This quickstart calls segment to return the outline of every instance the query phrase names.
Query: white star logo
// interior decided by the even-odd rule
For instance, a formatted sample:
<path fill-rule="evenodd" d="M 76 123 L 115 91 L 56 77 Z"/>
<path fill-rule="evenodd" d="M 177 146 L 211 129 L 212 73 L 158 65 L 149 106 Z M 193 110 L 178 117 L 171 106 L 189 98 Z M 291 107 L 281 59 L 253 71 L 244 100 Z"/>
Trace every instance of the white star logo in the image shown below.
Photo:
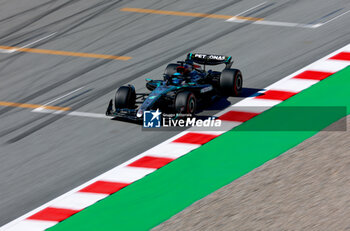
<path fill-rule="evenodd" d="M 151 113 L 153 116 L 151 120 L 152 122 L 156 117 L 159 121 L 159 115 L 161 115 L 161 111 L 160 113 L 158 108 L 156 111 Z"/>

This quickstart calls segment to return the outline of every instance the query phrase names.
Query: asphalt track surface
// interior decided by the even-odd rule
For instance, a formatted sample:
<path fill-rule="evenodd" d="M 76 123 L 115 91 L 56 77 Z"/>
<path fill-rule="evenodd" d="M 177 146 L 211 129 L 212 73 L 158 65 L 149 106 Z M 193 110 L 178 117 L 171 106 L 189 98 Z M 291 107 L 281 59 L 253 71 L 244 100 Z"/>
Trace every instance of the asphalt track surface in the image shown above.
<path fill-rule="evenodd" d="M 146 91 L 144 78 L 160 78 L 166 64 L 181 59 L 191 51 L 232 55 L 235 61 L 234 66 L 242 70 L 244 78 L 244 97 L 261 89 L 350 42 L 350 12 L 350 5 L 347 0 L 328 1 L 313 0 L 269 1 L 256 8 L 242 14 L 242 16 L 262 18 L 272 21 L 314 24 L 331 21 L 317 28 L 309 28 L 253 24 L 249 21 L 243 23 L 227 22 L 221 19 L 162 15 L 119 11 L 126 7 L 187 12 L 194 12 L 224 15 L 236 15 L 264 2 L 247 0 L 223 1 L 195 0 L 189 1 L 143 1 L 139 0 L 121 1 L 92 1 L 72 0 L 51 1 L 35 0 L 30 1 L 8 0 L 0 2 L 0 46 L 22 47 L 30 44 L 30 48 L 133 57 L 129 61 L 25 52 L 0 53 L 0 101 L 42 105 L 71 92 L 75 92 L 49 105 L 69 108 L 80 112 L 104 113 L 108 102 L 117 87 L 128 83 L 135 84 L 137 91 Z M 139 125 L 99 118 L 77 117 L 54 114 L 35 113 L 26 108 L 0 106 L 0 226 L 8 222 L 146 150 L 172 136 L 177 132 L 144 132 Z M 216 110 L 242 99 L 242 97 L 223 100 L 211 108 Z M 207 109 L 204 114 L 213 112 Z"/>

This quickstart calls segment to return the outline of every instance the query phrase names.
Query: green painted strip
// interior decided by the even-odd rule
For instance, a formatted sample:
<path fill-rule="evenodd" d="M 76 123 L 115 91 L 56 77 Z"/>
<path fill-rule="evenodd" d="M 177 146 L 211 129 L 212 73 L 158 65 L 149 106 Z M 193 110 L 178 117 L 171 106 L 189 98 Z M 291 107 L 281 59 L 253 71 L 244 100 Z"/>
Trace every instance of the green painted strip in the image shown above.
<path fill-rule="evenodd" d="M 340 113 L 325 113 L 321 115 L 316 115 L 311 111 L 301 114 L 296 110 L 292 116 L 288 110 L 279 110 L 278 108 L 288 106 L 298 107 L 303 106 L 347 106 L 347 114 L 350 114 L 350 68 L 347 68 L 293 97 L 288 100 L 228 132 L 166 166 L 77 214 L 49 229 L 51 231 L 84 230 L 148 230 L 200 199 L 279 155 L 313 135 L 318 131 L 252 131 L 258 127 L 264 129 L 263 125 L 280 126 L 291 128 L 312 122 L 315 128 L 319 130 L 339 119 L 344 114 Z"/>

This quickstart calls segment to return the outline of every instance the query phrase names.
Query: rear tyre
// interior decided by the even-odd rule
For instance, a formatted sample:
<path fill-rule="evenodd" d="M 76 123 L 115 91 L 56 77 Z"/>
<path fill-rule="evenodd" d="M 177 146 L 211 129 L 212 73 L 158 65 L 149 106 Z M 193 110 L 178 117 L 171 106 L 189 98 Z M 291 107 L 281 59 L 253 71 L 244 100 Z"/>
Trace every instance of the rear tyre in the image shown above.
<path fill-rule="evenodd" d="M 243 84 L 243 80 L 242 75 L 240 70 L 236 69 L 226 69 L 222 71 L 220 78 L 220 89 L 223 94 L 229 96 L 239 96 L 241 92 Z"/>
<path fill-rule="evenodd" d="M 186 91 L 182 92 L 179 92 L 176 97 L 175 102 L 175 109 L 177 113 L 180 113 L 194 115 L 194 112 L 195 114 L 197 104 L 195 95 L 192 92 Z"/>
<path fill-rule="evenodd" d="M 123 108 L 127 108 L 131 109 L 135 107 L 136 95 L 136 93 L 134 87 L 129 85 L 130 86 L 123 86 L 119 88 L 116 92 L 115 97 L 115 108 L 118 109 Z"/>

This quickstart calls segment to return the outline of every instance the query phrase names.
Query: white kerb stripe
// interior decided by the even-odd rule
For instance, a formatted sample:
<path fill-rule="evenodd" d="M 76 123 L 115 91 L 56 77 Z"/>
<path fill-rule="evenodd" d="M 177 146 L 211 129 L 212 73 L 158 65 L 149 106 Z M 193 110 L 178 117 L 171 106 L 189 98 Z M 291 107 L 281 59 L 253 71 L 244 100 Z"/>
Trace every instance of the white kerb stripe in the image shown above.
<path fill-rule="evenodd" d="M 241 106 L 247 107 L 251 107 L 250 110 L 250 112 L 256 112 L 258 113 L 262 111 L 260 110 L 264 111 L 271 107 L 276 105 L 283 101 L 279 100 L 274 100 L 262 99 L 254 98 L 251 98 L 243 100 L 232 106 L 230 107 L 243 107 Z M 256 111 L 253 111 L 254 110 Z"/>
<path fill-rule="evenodd" d="M 348 45 L 346 45 L 343 49 L 342 47 L 342 51 L 346 51 L 350 52 L 350 44 Z"/>
<path fill-rule="evenodd" d="M 334 73 L 339 71 L 350 65 L 350 62 L 339 61 L 337 60 L 328 59 L 326 60 L 314 63 L 310 65 L 308 70 L 311 70 L 325 72 L 329 72 Z"/>
<path fill-rule="evenodd" d="M 191 151 L 199 147 L 201 145 L 194 144 L 190 144 L 178 143 L 172 142 L 174 143 L 167 143 L 159 145 L 146 151 L 145 154 L 149 156 L 171 158 L 175 159 L 181 156 L 186 154 Z"/>
<path fill-rule="evenodd" d="M 319 82 L 318 80 L 314 80 L 296 79 L 288 79 L 288 80 L 281 82 L 277 85 L 274 85 L 273 90 L 278 90 L 283 91 L 294 92 L 296 93 L 301 91 Z"/>
<path fill-rule="evenodd" d="M 219 127 L 194 127 L 187 129 L 191 132 L 201 134 L 210 135 L 219 136 L 229 130 L 223 126 Z"/>
<path fill-rule="evenodd" d="M 6 231 L 44 231 L 44 230 L 53 226 L 57 224 L 59 222 L 52 221 L 48 221 L 30 220 L 23 220 L 7 228 Z"/>
<path fill-rule="evenodd" d="M 227 131 L 228 130 L 224 131 L 217 131 L 218 129 L 214 127 L 213 130 L 214 131 L 209 131 L 211 130 L 205 127 L 203 127 L 203 132 L 202 130 L 198 130 L 198 128 L 193 128 L 193 130 L 191 130 L 192 128 L 189 129 L 189 131 L 196 133 L 204 134 L 213 135 L 219 136 L 220 135 Z"/>
<path fill-rule="evenodd" d="M 81 192 L 77 192 L 72 194 L 71 194 L 52 204 L 51 207 L 68 209 L 77 210 L 81 210 L 87 207 L 108 196 L 110 196 L 108 194 L 90 193 Z"/>
<path fill-rule="evenodd" d="M 155 169 L 135 167 L 124 166 L 124 167 L 110 171 L 105 174 L 102 175 L 100 179 L 102 180 L 114 182 L 127 183 L 131 183 L 136 181 L 151 173 L 157 169 Z"/>

